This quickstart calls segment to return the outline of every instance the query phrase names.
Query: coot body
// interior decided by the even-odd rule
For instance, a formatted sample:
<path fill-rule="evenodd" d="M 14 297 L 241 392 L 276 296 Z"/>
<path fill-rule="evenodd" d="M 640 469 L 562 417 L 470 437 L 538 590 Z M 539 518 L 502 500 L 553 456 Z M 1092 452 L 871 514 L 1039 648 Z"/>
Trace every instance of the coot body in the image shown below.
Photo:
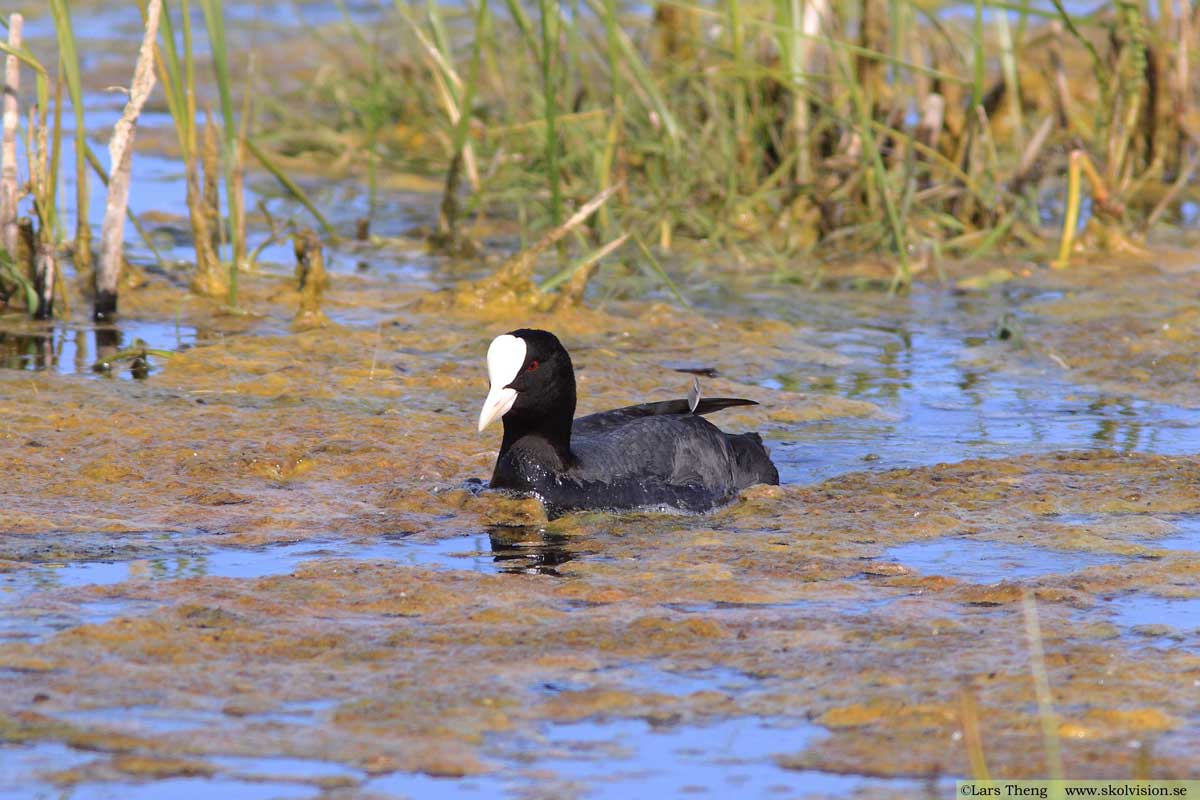
<path fill-rule="evenodd" d="M 753 401 L 731 398 L 675 400 L 634 405 L 574 419 L 576 400 L 574 369 L 567 351 L 552 333 L 523 328 L 495 338 L 488 350 L 489 394 L 480 415 L 479 431 L 499 417 L 505 430 L 490 486 L 538 496 L 551 515 L 581 510 L 649 509 L 704 512 L 731 501 L 742 489 L 757 483 L 778 484 L 778 473 L 757 433 L 726 434 L 701 415 L 732 406 L 751 405 Z"/>

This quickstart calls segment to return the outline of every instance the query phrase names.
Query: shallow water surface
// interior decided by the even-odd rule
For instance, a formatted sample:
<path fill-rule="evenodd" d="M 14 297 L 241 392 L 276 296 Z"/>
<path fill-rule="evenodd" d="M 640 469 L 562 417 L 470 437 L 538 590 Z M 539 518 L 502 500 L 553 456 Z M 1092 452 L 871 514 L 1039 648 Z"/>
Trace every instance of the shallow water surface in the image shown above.
<path fill-rule="evenodd" d="M 587 722 L 554 726 L 548 733 L 546 747 L 557 751 L 552 763 L 561 778 L 591 787 L 586 796 L 600 800 L 650 800 L 661 797 L 803 797 L 850 794 L 873 783 L 897 792 L 920 794 L 919 784 L 903 781 L 875 781 L 855 776 L 784 769 L 773 762 L 772 755 L 802 750 L 811 739 L 824 733 L 818 726 L 778 720 L 735 719 L 711 725 L 656 728 L 639 721 Z"/>
<path fill-rule="evenodd" d="M 505 754 L 509 762 L 503 778 L 436 779 L 424 776 L 392 775 L 367 781 L 365 788 L 423 798 L 521 797 L 528 792 L 594 800 L 648 800 L 691 797 L 806 798 L 853 795 L 867 789 L 887 790 L 896 796 L 927 797 L 929 788 L 916 781 L 875 779 L 806 770 L 790 770 L 778 765 L 771 754 L 801 750 L 810 739 L 823 735 L 822 728 L 807 723 L 775 719 L 734 719 L 708 725 L 656 726 L 640 721 L 619 720 L 552 725 L 521 750 Z"/>
<path fill-rule="evenodd" d="M 0 764 L 4 765 L 0 772 L 0 797 L 4 800 L 48 800 L 52 797 L 56 800 L 62 796 L 62 790 L 42 780 L 42 775 L 49 772 L 71 769 L 95 760 L 96 756 L 55 742 L 43 742 L 34 744 L 0 743 Z"/>
<path fill-rule="evenodd" d="M 216 796 L 227 800 L 306 800 L 319 797 L 321 793 L 319 787 L 299 785 L 287 782 L 198 777 L 169 778 L 151 783 L 116 782 L 91 784 L 74 790 L 70 795 L 73 800 L 156 800 L 167 797 L 177 800 L 210 800 Z"/>
<path fill-rule="evenodd" d="M 1069 373 L 1047 357 L 1037 361 L 1024 343 L 996 339 L 991 327 L 1004 313 L 1005 304 L 982 305 L 976 300 L 938 291 L 923 291 L 896 303 L 901 307 L 869 308 L 892 323 L 863 326 L 859 317 L 866 309 L 835 304 L 809 309 L 800 319 L 817 327 L 804 342 L 823 346 L 846 359 L 835 366 L 808 365 L 759 379 L 764 388 L 827 392 L 877 403 L 889 417 L 813 421 L 786 432 L 772 432 L 770 443 L 786 482 L 810 482 L 851 470 L 921 466 L 968 458 L 995 457 L 1070 449 L 1104 449 L 1171 454 L 1200 453 L 1200 410 L 1106 393 L 1072 382 Z"/>
<path fill-rule="evenodd" d="M 1152 633 L 1163 633 L 1160 629 L 1164 628 L 1183 636 L 1194 646 L 1200 639 L 1200 598 L 1173 598 L 1137 594 L 1113 598 L 1106 604 L 1113 622 L 1125 628 L 1153 628 Z"/>
<path fill-rule="evenodd" d="M 1172 550 L 1179 550 L 1195 552 L 1200 552 L 1200 516 L 1194 515 L 1187 515 L 1169 519 L 1176 527 L 1176 531 L 1160 538 L 1151 541 L 1154 546 Z"/>
<path fill-rule="evenodd" d="M 130 582 L 167 581 L 206 576 L 222 578 L 256 578 L 290 573 L 305 562 L 327 559 L 378 560 L 400 565 L 472 570 L 485 573 L 516 572 L 546 573 L 573 556 L 546 543 L 535 531 L 516 535 L 513 528 L 500 528 L 493 532 L 434 540 L 413 539 L 405 536 L 386 537 L 384 541 L 351 541 L 336 539 L 314 539 L 257 548 L 197 547 L 173 553 L 172 533 L 138 535 L 122 541 L 106 536 L 107 549 L 121 548 L 123 559 L 51 561 L 20 570 L 0 572 L 0 603 L 21 601 L 28 592 L 63 588 L 116 585 Z"/>
<path fill-rule="evenodd" d="M 889 548 L 884 556 L 925 575 L 939 575 L 976 583 L 991 583 L 1008 580 L 1014 581 L 1054 574 L 1065 574 L 1094 565 L 1119 563 L 1125 559 L 1118 556 L 1074 551 L 1056 551 L 1029 544 L 1019 544 L 986 541 L 954 537 L 950 538 L 907 543 Z"/>
<path fill-rule="evenodd" d="M 41 328 L 31 329 L 23 319 L 10 330 L 0 329 L 0 367 L 22 370 L 47 370 L 60 374 L 87 374 L 110 375 L 123 378 L 145 378 L 161 370 L 161 356 L 149 353 L 135 364 L 134 357 L 139 348 L 176 352 L 195 346 L 201 339 L 194 327 L 177 323 L 124 320 L 118 325 L 51 324 Z M 119 362 L 112 356 L 127 351 L 136 351 Z"/>

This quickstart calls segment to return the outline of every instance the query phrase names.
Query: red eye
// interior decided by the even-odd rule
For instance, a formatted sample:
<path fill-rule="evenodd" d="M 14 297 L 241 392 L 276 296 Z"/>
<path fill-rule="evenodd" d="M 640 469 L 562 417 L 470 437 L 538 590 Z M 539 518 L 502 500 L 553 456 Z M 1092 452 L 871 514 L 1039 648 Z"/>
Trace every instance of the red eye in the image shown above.
<path fill-rule="evenodd" d="M 536 369 L 539 365 L 539 361 L 535 360 L 531 360 L 527 367 L 527 371 L 532 371 Z"/>

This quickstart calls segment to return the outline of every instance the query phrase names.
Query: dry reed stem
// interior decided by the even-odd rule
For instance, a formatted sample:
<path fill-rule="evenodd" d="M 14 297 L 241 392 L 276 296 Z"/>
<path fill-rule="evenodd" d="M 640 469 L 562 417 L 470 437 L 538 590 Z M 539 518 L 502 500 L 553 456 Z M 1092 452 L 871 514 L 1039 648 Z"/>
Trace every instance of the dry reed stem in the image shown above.
<path fill-rule="evenodd" d="M 1026 636 L 1030 657 L 1030 664 L 1042 731 L 1046 774 L 1050 780 L 1061 780 L 1064 776 L 1058 731 L 1059 719 L 1053 705 L 1053 700 L 1046 667 L 1042 634 L 1034 594 L 1026 588 L 1022 602 Z"/>
<path fill-rule="evenodd" d="M 28 217 L 21 217 L 16 222 L 14 226 L 16 237 L 12 254 L 17 264 L 23 266 L 27 271 L 27 276 L 32 277 L 33 273 L 34 254 L 36 250 L 36 233 L 32 219 Z"/>
<path fill-rule="evenodd" d="M 919 124 L 916 133 L 917 140 L 932 150 L 937 150 L 940 136 L 944 126 L 945 114 L 945 99 L 941 94 L 931 93 L 923 99 L 921 106 L 922 110 Z"/>
<path fill-rule="evenodd" d="M 814 64 L 817 54 L 814 44 L 820 36 L 823 23 L 829 12 L 829 0 L 809 0 L 804 4 L 801 21 L 801 35 L 795 64 L 797 68 L 790 77 L 794 85 L 791 123 L 797 154 L 795 173 L 798 184 L 809 184 L 813 179 L 813 168 L 811 158 L 811 121 L 808 100 L 803 91 L 806 82 L 806 76 L 815 73 Z M 799 0 L 791 0 L 792 15 L 796 14 L 799 4 Z"/>
<path fill-rule="evenodd" d="M 190 159 L 185 166 L 185 175 L 187 186 L 187 199 L 196 255 L 196 273 L 191 284 L 194 291 L 212 297 L 225 295 L 227 288 L 213 243 L 213 236 L 207 209 L 201 189 L 197 163 Z"/>
<path fill-rule="evenodd" d="M 451 129 L 457 126 L 463 113 L 470 113 L 470 109 L 461 109 L 455 97 L 455 91 L 461 97 L 464 87 L 464 83 L 451 63 L 446 60 L 436 46 L 414 22 L 410 27 L 430 61 L 429 67 L 440 99 L 446 110 Z M 477 161 L 472 144 L 469 140 L 463 144 L 462 160 L 472 191 L 478 192 L 481 185 Z M 453 85 L 453 92 L 448 82 Z"/>
<path fill-rule="evenodd" d="M 622 182 L 605 189 L 590 200 L 565 222 L 545 235 L 539 241 L 508 259 L 497 271 L 495 279 L 501 282 L 511 282 L 515 280 L 529 280 L 538 257 L 546 250 L 562 239 L 572 230 L 580 225 L 608 200 L 614 193 L 624 185 Z"/>
<path fill-rule="evenodd" d="M 1028 143 L 1021 156 L 1018 167 L 1013 177 L 1012 182 L 1014 186 L 1023 182 L 1033 169 L 1041 153 L 1050 134 L 1054 128 L 1055 120 L 1053 116 L 1047 116 L 1039 126 L 1034 135 Z"/>
<path fill-rule="evenodd" d="M 576 269 L 566 284 L 560 291 L 559 297 L 556 303 L 556 308 L 578 307 L 582 304 L 588 283 L 601 261 L 624 244 L 631 237 L 632 233 L 625 233 L 588 256 Z"/>
<path fill-rule="evenodd" d="M 1188 130 L 1187 121 L 1191 107 L 1189 85 L 1189 53 L 1191 45 L 1191 18 L 1186 0 L 1177 0 L 1177 15 L 1178 35 L 1176 56 L 1177 58 L 1173 84 L 1175 124 L 1180 131 Z"/>
<path fill-rule="evenodd" d="M 1053 73 L 1053 80 L 1055 91 L 1053 95 L 1060 127 L 1068 130 L 1072 129 L 1070 113 L 1071 94 L 1061 51 L 1062 27 L 1060 23 L 1056 22 L 1050 26 L 1053 33 L 1050 44 L 1049 56 Z"/>
<path fill-rule="evenodd" d="M 123 243 L 125 215 L 128 205 L 131 178 L 132 152 L 138 117 L 155 84 L 154 51 L 163 0 L 149 0 L 144 33 L 130 88 L 129 98 L 121 117 L 114 126 L 114 132 L 109 144 L 111 172 L 102 227 L 100 263 L 95 275 L 95 291 L 93 315 L 96 321 L 110 317 L 117 312 L 117 289 L 123 262 Z"/>
<path fill-rule="evenodd" d="M 458 191 L 464 163 L 465 153 L 465 149 L 454 153 L 447 170 L 444 189 L 435 232 L 430 239 L 432 245 L 441 250 L 461 255 L 472 255 L 476 249 L 470 240 L 460 235 L 458 226 L 459 215 Z"/>
<path fill-rule="evenodd" d="M 16 256 L 18 238 L 17 225 L 18 185 L 16 156 L 17 130 L 19 123 L 19 94 L 20 62 L 14 55 L 7 55 L 5 61 L 5 81 L 3 105 L 2 140 L 0 155 L 3 165 L 0 175 L 0 243 L 10 255 Z M 23 16 L 17 13 L 10 15 L 8 45 L 13 48 L 20 48 L 23 28 Z"/>
<path fill-rule="evenodd" d="M 247 91 L 243 97 L 243 103 L 239 120 L 237 140 L 233 149 L 233 164 L 231 172 L 232 191 L 239 198 L 239 202 L 231 205 L 231 224 L 234 235 L 235 251 L 233 255 L 233 269 L 249 268 L 252 264 L 246 257 L 246 211 L 244 199 L 246 166 L 247 143 L 252 115 L 251 99 L 254 93 Z M 252 53 L 249 70 L 252 81 L 255 61 Z"/>
<path fill-rule="evenodd" d="M 959 694 L 959 717 L 962 728 L 963 740 L 967 753 L 970 766 L 970 774 L 973 780 L 989 780 L 990 777 L 986 762 L 979 722 L 979 712 L 977 699 L 973 691 L 968 687 L 964 687 Z"/>

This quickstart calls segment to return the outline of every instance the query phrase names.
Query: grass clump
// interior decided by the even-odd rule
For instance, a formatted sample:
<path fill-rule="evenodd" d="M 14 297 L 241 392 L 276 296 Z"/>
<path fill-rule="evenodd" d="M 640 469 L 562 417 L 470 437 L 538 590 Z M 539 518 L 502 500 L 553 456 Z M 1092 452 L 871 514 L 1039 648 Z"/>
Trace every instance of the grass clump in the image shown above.
<path fill-rule="evenodd" d="M 688 239 L 791 273 L 798 255 L 818 260 L 881 253 L 896 265 L 894 286 L 908 281 L 913 252 L 976 257 L 1003 250 L 1048 257 L 1059 248 L 1068 201 L 1091 222 L 1085 244 L 1098 250 L 1174 213 L 1193 192 L 1188 180 L 1159 205 L 1192 167 L 1195 145 L 1186 121 L 1193 94 L 1186 63 L 1196 27 L 1167 3 L 1154 10 L 1131 0 L 1079 16 L 1054 3 L 989 1 L 941 8 L 899 0 L 721 2 L 714 5 L 675 0 L 629 11 L 612 0 L 540 1 L 530 8 L 511 0 L 498 9 L 481 3 L 453 10 L 432 3 L 421 12 L 401 1 L 376 24 L 396 27 L 392 47 L 354 58 L 343 53 L 304 89 L 304 109 L 323 109 L 306 123 L 327 127 L 330 136 L 286 135 L 296 120 L 274 107 L 274 145 L 297 155 L 363 126 L 353 109 L 368 105 L 394 122 L 368 129 L 371 159 L 395 170 L 450 175 L 437 242 L 464 217 L 521 220 L 523 237 L 560 223 L 567 207 L 623 180 L 626 186 L 576 240 L 582 253 L 625 232 L 666 249 Z M 1093 162 L 1090 211 L 1078 193 L 1065 197 L 1072 162 L 1083 158 Z M 468 147 L 478 164 L 465 198 L 458 179 Z M 363 24 L 345 17 L 349 37 Z"/>

